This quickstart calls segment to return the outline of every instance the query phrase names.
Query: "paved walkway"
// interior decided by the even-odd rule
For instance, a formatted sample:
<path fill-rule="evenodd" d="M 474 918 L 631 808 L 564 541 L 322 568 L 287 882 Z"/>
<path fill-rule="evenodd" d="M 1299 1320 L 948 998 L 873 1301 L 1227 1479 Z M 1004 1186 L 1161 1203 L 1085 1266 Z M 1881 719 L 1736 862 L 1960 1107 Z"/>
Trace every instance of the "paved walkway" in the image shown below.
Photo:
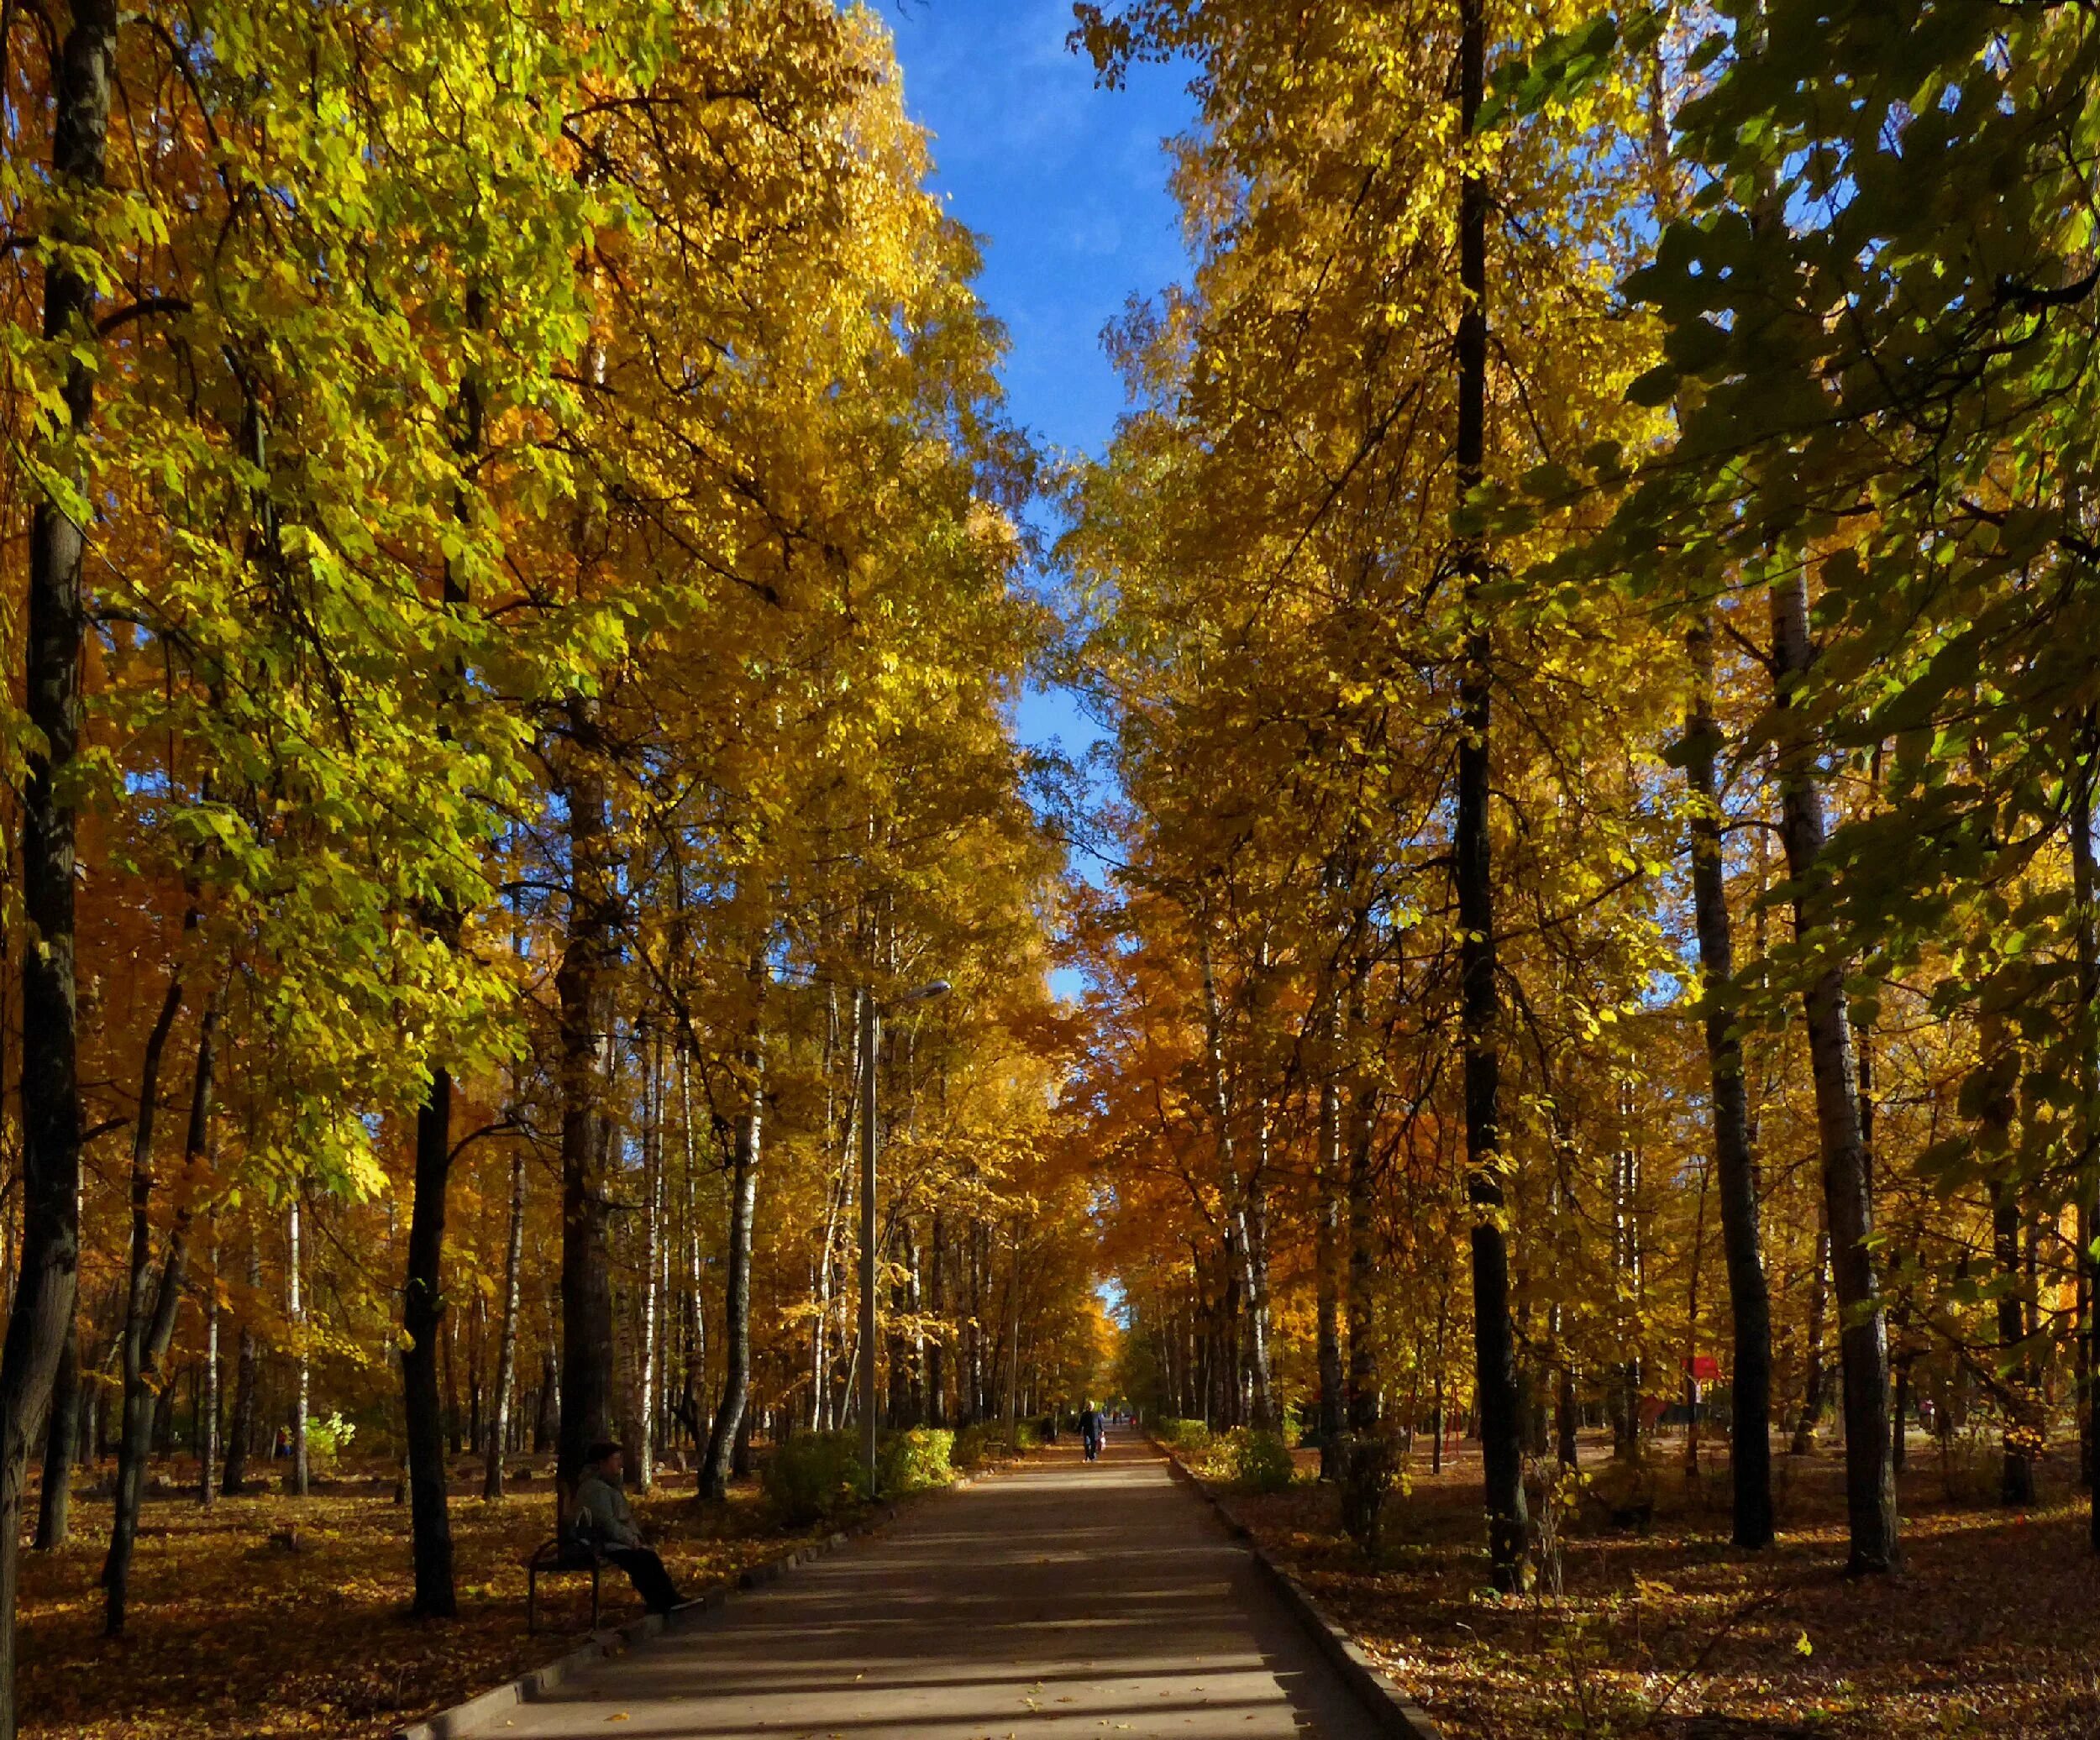
<path fill-rule="evenodd" d="M 1021 1470 L 912 1507 L 892 1527 L 564 1684 L 548 1698 L 497 1717 L 486 1733 L 514 1740 L 722 1740 L 758 1736 L 812 1740 L 1146 1740 L 1147 1736 L 1193 1740 L 1368 1740 L 1378 1732 L 1205 1504 L 1175 1483 L 1147 1446 L 1115 1443 L 1095 1466 L 1062 1449 Z"/>

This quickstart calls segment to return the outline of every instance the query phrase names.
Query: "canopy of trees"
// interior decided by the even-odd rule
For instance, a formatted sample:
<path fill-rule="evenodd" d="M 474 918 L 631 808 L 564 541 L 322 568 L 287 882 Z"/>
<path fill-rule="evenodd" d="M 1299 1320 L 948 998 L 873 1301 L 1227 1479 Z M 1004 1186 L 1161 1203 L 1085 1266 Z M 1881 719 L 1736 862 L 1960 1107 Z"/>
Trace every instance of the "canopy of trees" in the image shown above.
<path fill-rule="evenodd" d="M 2091 789 L 2097 752 L 2093 516 L 2095 24 L 2084 8 L 1977 3 L 1508 8 L 1481 0 L 1305 9 L 1221 0 L 1081 5 L 1077 37 L 1111 81 L 1136 58 L 1192 61 L 1201 118 L 1175 158 L 1194 274 L 1114 332 L 1134 401 L 1112 451 L 1076 478 L 1064 552 L 1077 592 L 1071 669 L 1110 723 L 1124 803 L 1102 825 L 1116 878 L 1083 915 L 1096 972 L 1083 1085 L 1111 1246 L 1130 1290 L 1131 1378 L 1172 1412 L 1269 1426 L 1303 1406 L 1367 1539 L 1406 1436 L 1462 1409 L 1483 1439 L 1488 1546 L 1499 1585 L 1525 1583 L 1527 1497 L 1604 1418 L 1630 1460 L 1662 1404 L 1730 1402 L 1736 1541 L 1772 1538 L 1772 1445 L 1842 1435 L 1853 1571 L 1887 1570 L 1901 1550 L 1892 1481 L 1908 1423 L 1995 1422 L 2008 1502 L 2030 1501 L 2040 1449 L 2073 1433 L 2091 1472 L 2096 1091 Z"/>
<path fill-rule="evenodd" d="M 1005 418 L 972 238 L 943 214 L 880 18 L 826 0 L 411 0 L 390 7 L 13 0 L 0 8 L 0 771 L 5 771 L 0 1262 L 13 1301 L 0 1366 L 0 1740 L 12 1733 L 14 1584 L 22 1538 L 65 1536 L 68 1466 L 108 1445 L 119 1466 L 105 1598 L 117 1632 L 148 1458 L 186 1433 L 207 1503 L 282 1432 L 295 1487 L 349 1435 L 404 1465 L 420 1613 L 453 1612 L 447 1459 L 549 1449 L 570 1481 L 600 1436 L 717 1496 L 761 1438 L 858 1420 L 853 1371 L 874 1360 L 887 1424 L 974 1421 L 1078 1397 L 1102 1371 L 1112 1277 L 1132 1399 L 1222 1426 L 1309 1426 L 1367 1543 L 1415 1433 L 1462 1415 L 1483 1444 L 1485 1547 L 1499 1586 L 1525 1585 L 1536 1493 L 1596 1424 L 1637 1465 L 1660 1406 L 1725 1397 L 1736 1543 L 1771 1540 L 1773 1450 L 1842 1437 L 1852 1572 L 1900 1562 L 1893 1477 L 1910 1423 L 1992 1422 L 2012 1503 L 2053 1441 L 2092 1451 L 2100 1031 L 2090 811 L 2100 728 L 2094 186 L 2100 25 L 2049 0 L 1726 0 L 1675 7 L 1129 0 L 1076 7 L 1074 43 L 1112 84 L 1138 59 L 1189 66 L 1200 113 L 1173 160 L 1192 270 L 1110 332 L 1133 406 L 1105 455 L 1053 470 Z M 1048 671 L 1084 694 L 1108 730 L 1109 801 L 1060 805 L 1011 725 L 1020 685 Z M 866 1246 L 858 1160 L 871 1078 L 884 1182 Z M 879 1346 L 859 1343 L 854 1273 L 876 1272 Z M 1097 884 L 1066 873 L 1067 826 L 1112 866 Z M 1077 1004 L 1047 988 L 1059 951 L 1088 977 Z M 1024 516 L 1047 495 L 1062 532 L 1039 553 Z M 1058 611 L 1027 580 L 1046 553 L 1067 583 Z"/>

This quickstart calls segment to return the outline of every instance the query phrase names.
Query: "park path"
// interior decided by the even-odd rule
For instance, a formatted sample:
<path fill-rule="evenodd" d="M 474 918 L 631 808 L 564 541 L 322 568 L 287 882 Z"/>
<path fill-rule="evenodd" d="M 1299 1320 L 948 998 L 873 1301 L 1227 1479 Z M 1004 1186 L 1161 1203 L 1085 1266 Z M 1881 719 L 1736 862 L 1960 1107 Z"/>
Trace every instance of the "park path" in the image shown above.
<path fill-rule="evenodd" d="M 884 1532 L 799 1570 L 774 1585 L 564 1681 L 543 1701 L 514 1707 L 484 1731 L 503 1740 L 1134 1740 L 1175 1736 L 1179 1740 L 1366 1740 L 1380 1732 L 1203 1502 L 1176 1483 L 1148 1446 L 1112 1442 L 1100 1464 L 1084 1465 L 1075 1449 L 1056 1449 L 1021 1470 L 911 1507 Z"/>

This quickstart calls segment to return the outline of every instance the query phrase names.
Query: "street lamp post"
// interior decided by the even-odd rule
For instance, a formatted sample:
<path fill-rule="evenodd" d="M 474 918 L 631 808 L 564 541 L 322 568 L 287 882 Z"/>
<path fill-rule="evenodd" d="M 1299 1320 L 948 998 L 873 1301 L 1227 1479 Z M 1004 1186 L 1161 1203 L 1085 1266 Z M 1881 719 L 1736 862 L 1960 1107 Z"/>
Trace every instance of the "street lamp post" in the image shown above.
<path fill-rule="evenodd" d="M 876 1492 L 878 1462 L 876 1245 L 877 1115 L 876 1063 L 881 1010 L 871 989 L 863 988 L 859 997 L 859 1047 L 861 1061 L 860 1129 L 860 1367 L 864 1447 L 871 1497 Z M 895 1006 L 930 1000 L 946 995 L 951 988 L 945 980 L 934 980 L 894 998 Z"/>

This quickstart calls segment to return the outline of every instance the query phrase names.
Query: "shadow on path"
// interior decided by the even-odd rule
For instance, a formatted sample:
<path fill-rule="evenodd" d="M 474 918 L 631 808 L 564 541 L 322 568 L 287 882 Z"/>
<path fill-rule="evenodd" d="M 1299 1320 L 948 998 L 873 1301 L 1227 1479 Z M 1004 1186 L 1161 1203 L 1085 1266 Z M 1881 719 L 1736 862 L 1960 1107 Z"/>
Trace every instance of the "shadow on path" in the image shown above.
<path fill-rule="evenodd" d="M 1024 1469 L 916 1507 L 889 1530 L 565 1684 L 546 1701 L 520 1706 L 488 1732 L 517 1740 L 687 1740 L 787 1736 L 858 1740 L 1068 1740 L 1171 1736 L 1365 1740 L 1379 1732 L 1205 1506 L 1173 1483 L 1148 1446 L 1111 1444 L 1101 1463 L 1084 1465 L 1076 1450 L 1053 1450 Z"/>

